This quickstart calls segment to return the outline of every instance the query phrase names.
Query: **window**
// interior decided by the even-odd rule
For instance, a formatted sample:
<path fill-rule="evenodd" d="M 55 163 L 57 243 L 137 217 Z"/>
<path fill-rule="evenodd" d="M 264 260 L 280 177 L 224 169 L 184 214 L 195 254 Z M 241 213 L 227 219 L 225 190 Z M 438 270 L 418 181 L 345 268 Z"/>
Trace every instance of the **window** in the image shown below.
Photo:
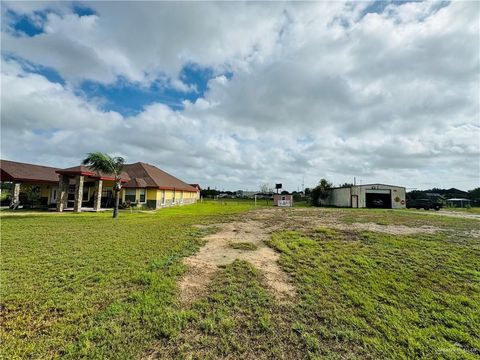
<path fill-rule="evenodd" d="M 136 189 L 125 189 L 125 202 L 129 202 L 132 203 L 136 202 Z"/>
<path fill-rule="evenodd" d="M 82 201 L 88 201 L 89 199 L 89 187 L 86 185 L 84 185 L 82 197 Z"/>
<path fill-rule="evenodd" d="M 146 201 L 146 189 L 139 189 L 140 198 L 139 202 L 141 203 L 145 203 Z"/>
<path fill-rule="evenodd" d="M 165 205 L 165 190 L 162 190 L 162 197 L 161 204 L 164 205 Z"/>
<path fill-rule="evenodd" d="M 73 202 L 75 198 L 75 185 L 69 185 L 68 190 L 68 201 Z"/>
<path fill-rule="evenodd" d="M 57 201 L 57 188 L 53 188 L 51 194 L 51 198 L 50 202 L 53 203 Z"/>
<path fill-rule="evenodd" d="M 286 196 L 282 196 L 281 199 L 282 201 L 286 200 Z"/>
<path fill-rule="evenodd" d="M 103 187 L 102 190 L 102 198 L 108 199 L 112 198 L 112 187 Z"/>

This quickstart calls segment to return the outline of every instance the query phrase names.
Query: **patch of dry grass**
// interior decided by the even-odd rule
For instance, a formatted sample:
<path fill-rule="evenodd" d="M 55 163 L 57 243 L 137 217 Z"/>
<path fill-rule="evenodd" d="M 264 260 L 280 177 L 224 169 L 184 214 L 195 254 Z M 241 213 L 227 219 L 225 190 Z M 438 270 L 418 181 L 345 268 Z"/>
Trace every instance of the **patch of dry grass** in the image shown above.
<path fill-rule="evenodd" d="M 258 249 L 257 245 L 254 244 L 250 242 L 233 242 L 235 243 L 230 243 L 229 246 L 234 249 L 241 250 L 249 251 L 253 251 Z"/>

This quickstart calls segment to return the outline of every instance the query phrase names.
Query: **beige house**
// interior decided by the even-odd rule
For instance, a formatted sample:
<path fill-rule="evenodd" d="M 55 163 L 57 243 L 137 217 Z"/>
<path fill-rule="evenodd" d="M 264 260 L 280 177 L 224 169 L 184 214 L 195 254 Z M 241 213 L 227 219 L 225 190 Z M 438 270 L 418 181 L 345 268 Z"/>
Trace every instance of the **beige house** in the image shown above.
<path fill-rule="evenodd" d="M 156 209 L 167 206 L 188 204 L 195 203 L 200 197 L 200 192 L 199 188 L 190 185 L 152 165 L 140 162 L 132 164 L 125 165 L 124 169 L 131 179 L 124 185 L 122 195 L 122 201 L 140 204 L 152 209 Z"/>
<path fill-rule="evenodd" d="M 79 166 L 63 169 L 3 160 L 0 161 L 1 181 L 12 183 L 11 204 L 26 205 L 28 201 L 25 194 L 36 194 L 36 206 L 55 207 L 57 211 L 72 210 L 78 212 L 85 210 L 99 211 L 103 208 L 113 207 L 113 195 L 114 177 L 110 174 L 98 173 L 85 166 Z M 121 175 L 122 189 L 120 193 L 121 203 L 127 203 L 132 206 L 142 206 L 152 209 L 156 209 L 168 206 L 196 203 L 200 196 L 200 187 L 190 185 L 154 166 L 145 163 L 126 164 Z"/>

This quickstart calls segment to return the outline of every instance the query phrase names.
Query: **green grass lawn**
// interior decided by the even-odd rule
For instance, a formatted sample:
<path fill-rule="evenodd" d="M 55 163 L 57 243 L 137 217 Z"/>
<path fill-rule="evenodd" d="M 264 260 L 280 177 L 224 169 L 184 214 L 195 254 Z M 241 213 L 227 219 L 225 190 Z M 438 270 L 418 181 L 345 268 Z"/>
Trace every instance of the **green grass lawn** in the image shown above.
<path fill-rule="evenodd" d="M 198 250 L 206 231 L 191 226 L 195 224 L 228 221 L 228 216 L 251 209 L 251 202 L 221 204 L 207 203 L 167 209 L 154 213 L 136 213 L 122 212 L 117 220 L 113 220 L 110 213 L 52 214 L 48 213 L 5 215 L 1 217 L 2 253 L 1 290 L 2 313 L 1 320 L 2 358 L 55 357 L 77 358 L 81 356 L 94 357 L 132 358 L 147 344 L 155 338 L 176 335 L 190 316 L 189 312 L 176 307 L 175 289 L 176 279 L 183 272 L 182 257 Z"/>
<path fill-rule="evenodd" d="M 237 261 L 220 269 L 210 285 L 208 294 L 187 306 L 179 302 L 175 285 L 185 269 L 180 260 L 196 251 L 211 228 L 194 226 L 230 221 L 253 207 L 249 202 L 206 203 L 162 210 L 157 212 L 121 212 L 119 219 L 113 220 L 110 213 L 89 214 L 1 213 L 2 255 L 1 288 L 1 354 L 3 358 L 138 358 L 150 354 L 157 358 L 232 359 L 324 359 L 410 359 L 415 358 L 478 359 L 480 355 L 480 240 L 469 235 L 470 231 L 479 229 L 479 220 L 419 214 L 406 211 L 339 209 L 302 209 L 319 218 L 333 215 L 346 224 L 362 222 L 411 226 L 431 225 L 440 229 L 437 233 L 402 236 L 363 231 L 342 231 L 323 227 L 283 229 L 273 233 L 267 244 L 280 253 L 280 264 L 296 286 L 297 296 L 290 301 L 279 301 L 267 290 L 263 274 L 245 261 Z M 282 209 L 278 216 L 286 214 Z"/>
<path fill-rule="evenodd" d="M 445 207 L 444 210 L 448 211 L 452 211 L 468 213 L 475 214 L 480 214 L 480 207 L 467 207 L 463 208 L 451 207 Z"/>
<path fill-rule="evenodd" d="M 410 359 L 415 358 L 478 358 L 480 346 L 479 336 L 480 330 L 480 249 L 478 241 L 467 238 L 450 238 L 440 235 L 392 236 L 373 232 L 348 233 L 326 229 L 319 229 L 314 233 L 284 232 L 275 234 L 271 242 L 272 246 L 281 252 L 281 263 L 293 278 L 299 289 L 299 303 L 295 305 L 292 314 L 309 354 L 335 358 L 340 355 L 352 358 Z"/>

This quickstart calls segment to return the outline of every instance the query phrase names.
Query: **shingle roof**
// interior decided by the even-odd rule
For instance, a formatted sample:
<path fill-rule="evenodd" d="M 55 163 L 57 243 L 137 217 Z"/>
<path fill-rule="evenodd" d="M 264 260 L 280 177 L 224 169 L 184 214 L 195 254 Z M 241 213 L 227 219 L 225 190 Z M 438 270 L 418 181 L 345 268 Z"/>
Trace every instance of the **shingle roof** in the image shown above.
<path fill-rule="evenodd" d="M 2 181 L 24 181 L 57 183 L 59 180 L 59 173 L 68 174 L 82 173 L 89 174 L 87 173 L 95 174 L 91 176 L 110 178 L 112 174 L 95 173 L 88 167 L 82 165 L 69 168 L 63 169 L 4 160 L 0 160 L 1 178 Z M 153 187 L 163 189 L 188 191 L 197 192 L 196 188 L 152 165 L 139 162 L 125 165 L 121 177 L 125 180 L 129 180 L 123 187 L 138 188 Z"/>
<path fill-rule="evenodd" d="M 71 168 L 58 169 L 56 173 L 69 175 L 70 174 L 74 175 L 75 174 L 80 174 L 89 176 L 94 177 L 108 179 L 113 179 L 115 178 L 114 174 L 109 174 L 92 170 L 90 166 L 80 165 L 79 166 L 69 167 Z M 130 180 L 130 178 L 126 172 L 122 171 L 120 175 L 122 182 L 126 182 Z"/>
<path fill-rule="evenodd" d="M 134 178 L 136 179 L 132 179 L 126 184 L 130 185 L 126 187 L 144 188 L 148 186 L 147 183 L 144 178 Z"/>
<path fill-rule="evenodd" d="M 60 169 L 50 167 L 37 165 L 17 162 L 5 160 L 0 160 L 1 178 L 2 181 L 25 181 L 48 182 L 54 182 L 58 183 L 58 174 L 55 172 Z"/>
<path fill-rule="evenodd" d="M 125 164 L 124 169 L 128 174 L 131 180 L 123 186 L 127 188 L 144 187 L 153 187 L 161 189 L 173 190 L 174 189 L 178 190 L 196 192 L 197 189 L 158 168 L 152 165 L 140 162 L 132 164 Z"/>
<path fill-rule="evenodd" d="M 190 185 L 198 190 L 202 190 L 199 184 L 188 184 Z"/>

